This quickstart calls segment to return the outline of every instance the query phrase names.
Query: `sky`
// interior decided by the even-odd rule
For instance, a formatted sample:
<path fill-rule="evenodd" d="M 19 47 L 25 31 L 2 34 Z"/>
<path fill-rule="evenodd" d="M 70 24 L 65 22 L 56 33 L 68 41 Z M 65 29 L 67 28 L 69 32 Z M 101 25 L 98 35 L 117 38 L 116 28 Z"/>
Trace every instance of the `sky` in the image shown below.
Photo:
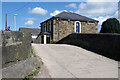
<path fill-rule="evenodd" d="M 5 24 L 5 15 L 7 12 L 8 16 L 8 26 L 10 26 L 12 31 L 13 29 L 14 31 L 14 14 L 17 14 L 16 18 L 16 22 L 17 30 L 21 27 L 32 28 L 40 28 L 40 23 L 53 16 L 54 16 L 63 11 L 74 12 L 84 16 L 86 16 L 99 21 L 99 30 L 100 32 L 102 22 L 108 19 L 109 18 L 118 18 L 118 2 L 102 2 L 104 1 L 99 2 L 95 2 L 95 0 L 87 0 L 84 2 L 2 2 L 2 28 L 0 29 L 4 30 Z"/>

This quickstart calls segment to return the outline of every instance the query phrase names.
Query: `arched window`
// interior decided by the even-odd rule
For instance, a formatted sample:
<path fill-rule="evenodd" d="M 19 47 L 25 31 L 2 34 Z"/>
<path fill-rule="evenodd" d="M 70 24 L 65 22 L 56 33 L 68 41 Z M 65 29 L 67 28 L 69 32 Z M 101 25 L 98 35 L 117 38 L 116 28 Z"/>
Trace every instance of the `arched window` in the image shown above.
<path fill-rule="evenodd" d="M 80 25 L 79 22 L 76 22 L 76 32 L 79 32 Z"/>
<path fill-rule="evenodd" d="M 75 22 L 75 32 L 81 33 L 81 26 L 80 22 L 76 21 L 78 22 Z"/>

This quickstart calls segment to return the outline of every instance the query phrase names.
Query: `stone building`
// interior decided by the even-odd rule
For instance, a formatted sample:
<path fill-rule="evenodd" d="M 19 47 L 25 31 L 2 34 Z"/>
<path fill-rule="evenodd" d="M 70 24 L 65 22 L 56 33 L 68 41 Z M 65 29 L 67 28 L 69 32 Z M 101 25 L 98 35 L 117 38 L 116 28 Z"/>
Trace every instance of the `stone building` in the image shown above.
<path fill-rule="evenodd" d="M 78 33 L 98 33 L 98 21 L 84 16 L 82 16 L 78 14 L 71 12 L 61 12 L 61 13 L 41 23 L 41 32 L 40 34 L 41 38 L 41 42 L 45 44 L 48 43 L 50 43 L 50 41 L 56 41 L 60 40 L 70 34 L 75 32 Z"/>

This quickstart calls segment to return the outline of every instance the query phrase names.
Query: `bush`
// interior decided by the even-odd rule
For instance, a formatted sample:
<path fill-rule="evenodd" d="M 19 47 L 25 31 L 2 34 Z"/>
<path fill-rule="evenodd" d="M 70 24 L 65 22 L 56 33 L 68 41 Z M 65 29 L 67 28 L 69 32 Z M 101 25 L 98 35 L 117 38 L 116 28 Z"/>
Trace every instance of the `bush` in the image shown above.
<path fill-rule="evenodd" d="M 111 18 L 107 19 L 107 20 L 103 22 L 102 27 L 100 33 L 120 33 L 120 26 L 119 21 L 115 18 Z"/>

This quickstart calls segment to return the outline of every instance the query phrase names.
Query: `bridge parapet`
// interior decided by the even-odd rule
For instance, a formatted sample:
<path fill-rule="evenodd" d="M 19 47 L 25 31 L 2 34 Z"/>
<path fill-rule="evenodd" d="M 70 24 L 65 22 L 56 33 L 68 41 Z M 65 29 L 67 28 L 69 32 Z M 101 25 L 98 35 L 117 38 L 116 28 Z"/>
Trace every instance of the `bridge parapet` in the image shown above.
<path fill-rule="evenodd" d="M 71 34 L 57 42 L 57 44 L 69 44 L 74 45 L 85 48 L 86 49 L 97 53 L 101 55 L 103 55 L 110 58 L 120 61 L 120 34 L 105 34 L 99 33 L 101 34 L 96 34 L 80 33 L 73 33 Z"/>

